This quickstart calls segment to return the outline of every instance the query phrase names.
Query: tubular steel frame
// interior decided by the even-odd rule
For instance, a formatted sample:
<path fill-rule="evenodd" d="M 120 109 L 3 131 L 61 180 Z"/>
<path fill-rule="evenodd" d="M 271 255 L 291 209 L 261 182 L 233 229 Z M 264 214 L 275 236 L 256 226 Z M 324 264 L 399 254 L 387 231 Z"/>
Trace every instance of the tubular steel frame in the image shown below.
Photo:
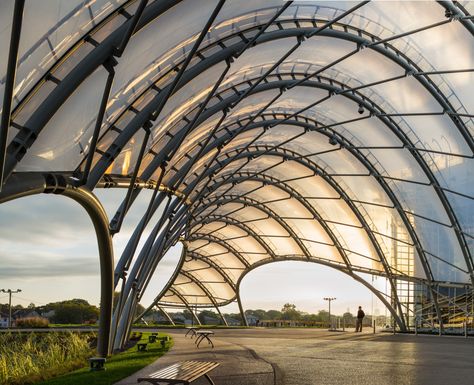
<path fill-rule="evenodd" d="M 198 258 L 215 270 L 234 291 L 243 322 L 247 324 L 239 293 L 240 281 L 257 266 L 284 258 L 276 255 L 268 245 L 248 224 L 214 212 L 222 205 L 230 202 L 253 206 L 276 221 L 296 243 L 302 252 L 300 260 L 315 260 L 302 240 L 286 221 L 264 203 L 243 194 L 229 193 L 234 186 L 245 181 L 255 181 L 274 186 L 298 201 L 322 227 L 339 253 L 345 265 L 338 266 L 323 260 L 316 261 L 343 271 L 372 290 L 389 309 L 402 331 L 407 329 L 402 306 L 397 296 L 396 279 L 406 279 L 424 284 L 429 288 L 441 329 L 442 321 L 436 282 L 431 271 L 427 254 L 397 194 L 390 185 L 390 177 L 361 150 L 370 150 L 332 128 L 372 117 L 377 118 L 402 144 L 421 169 L 441 202 L 460 246 L 472 286 L 474 282 L 474 262 L 465 232 L 445 192 L 456 193 L 440 185 L 426 158 L 430 153 L 451 154 L 417 147 L 411 138 L 393 118 L 411 115 L 445 115 L 451 120 L 470 150 L 474 152 L 474 141 L 464 120 L 474 116 L 459 109 L 455 111 L 451 101 L 429 76 L 453 72 L 470 72 L 474 69 L 451 71 L 423 71 L 416 63 L 389 42 L 451 22 L 459 22 L 474 37 L 474 20 L 458 3 L 437 1 L 446 11 L 446 20 L 382 39 L 340 21 L 369 2 L 361 2 L 330 20 L 278 19 L 293 3 L 289 1 L 276 8 L 272 17 L 245 30 L 230 34 L 200 47 L 226 0 L 219 0 L 188 53 L 165 76 L 173 71 L 177 73 L 165 87 L 159 88 L 160 77 L 129 104 L 126 111 L 151 88 L 159 92 L 127 125 L 92 167 L 97 146 L 107 131 L 101 132 L 115 74 L 114 67 L 133 36 L 180 1 L 165 0 L 148 4 L 148 0 L 139 0 L 134 16 L 129 15 L 125 9 L 132 1 L 115 11 L 98 28 L 121 13 L 128 19 L 99 44 L 93 38 L 95 28 L 75 44 L 71 51 L 83 44 L 93 44 L 93 50 L 62 79 L 22 126 L 15 124 L 16 112 L 29 102 L 27 96 L 11 112 L 24 0 L 15 0 L 0 133 L 0 203 L 23 196 L 51 192 L 68 196 L 82 204 L 93 221 L 99 244 L 101 275 L 101 313 L 98 351 L 101 356 L 109 355 L 113 342 L 114 350 L 123 347 L 130 330 L 132 315 L 159 262 L 172 245 L 182 239 L 184 246 L 178 266 L 167 284 L 148 309 L 156 306 L 173 322 L 160 306 L 160 299 L 169 291 L 178 297 L 200 323 L 186 299 L 172 284 L 179 274 L 188 278 L 204 292 L 225 323 L 216 299 L 203 282 L 184 269 L 186 257 Z M 304 132 L 315 131 L 336 142 L 336 151 L 347 151 L 368 171 L 391 201 L 401 219 L 422 263 L 427 280 L 401 276 L 393 271 L 361 207 L 332 175 L 304 155 L 285 147 L 296 136 L 275 146 L 255 145 L 262 135 L 279 124 L 303 128 Z M 264 173 L 275 166 L 253 173 L 241 171 L 250 160 L 266 155 L 279 157 L 284 161 L 294 161 L 320 177 L 338 193 L 360 223 L 376 253 L 392 288 L 392 306 L 382 294 L 357 275 L 338 236 L 309 202 L 285 181 Z M 13 173 L 16 167 L 51 118 L 82 82 L 102 65 L 108 72 L 88 153 L 72 179 L 68 173 Z M 152 151 L 155 143 L 149 143 L 153 126 L 170 97 L 212 66 L 223 62 L 227 65 L 203 102 L 181 117 L 185 124 L 158 153 Z M 368 98 L 359 90 L 411 76 L 440 104 L 443 112 L 423 113 L 385 112 L 372 97 Z M 404 75 L 354 87 L 327 76 L 327 70 L 363 50 L 370 49 L 390 60 L 405 71 Z M 354 50 L 312 73 L 274 73 L 275 69 L 307 40 L 317 35 L 355 43 Z M 297 42 L 262 74 L 225 89 L 219 90 L 234 61 L 250 48 L 284 38 L 295 38 Z M 229 243 L 211 233 L 201 233 L 195 228 L 214 221 L 222 222 L 226 226 L 236 226 L 256 240 L 270 258 L 251 264 Z M 143 188 L 154 189 L 145 213 L 130 239 L 113 273 L 111 234 L 118 232 L 129 209 Z M 341 95 L 368 111 L 370 115 L 343 122 L 321 123 L 302 113 L 335 95 Z M 233 282 L 221 267 L 197 249 L 188 250 L 186 243 L 196 239 L 219 244 L 245 266 L 237 282 Z M 267 112 L 271 105 L 294 87 L 313 87 L 328 91 L 328 96 L 296 112 Z M 129 141 L 141 128 L 146 131 L 131 178 L 105 176 L 106 171 Z M 175 159 L 181 145 L 201 124 L 216 114 L 223 114 L 196 153 L 188 158 L 179 170 L 173 167 L 185 158 Z M 127 187 L 127 194 L 109 225 L 105 212 L 90 190 L 95 187 Z M 261 110 L 248 113 L 229 124 L 228 114 L 248 97 L 269 90 L 280 90 Z M 229 152 L 223 148 L 242 133 L 257 128 L 262 129 L 261 133 L 244 146 Z M 137 247 L 145 229 L 159 208 L 164 210 L 135 259 Z M 121 282 L 122 288 L 111 331 L 112 292 Z M 52 67 L 26 96 L 37 92 L 52 76 L 56 67 Z M 195 163 L 211 154 L 203 172 L 190 174 Z M 226 166 L 239 160 L 247 161 L 231 174 L 220 175 Z M 148 153 L 155 155 L 150 164 L 140 173 L 141 162 Z M 20 130 L 6 148 L 9 125 Z M 219 197 L 211 197 L 216 188 L 229 185 L 229 189 Z M 209 47 L 221 47 L 215 53 L 205 56 Z M 149 180 L 161 168 L 158 182 Z M 312 23 L 313 27 L 300 27 L 300 21 Z M 161 181 L 176 170 L 165 186 Z M 202 216 L 205 210 L 214 207 L 213 211 Z M 447 225 L 418 215 L 431 222 Z M 190 67 L 193 58 L 200 59 Z M 286 260 L 298 258 L 287 255 Z M 230 92 L 234 95 L 222 97 Z"/>

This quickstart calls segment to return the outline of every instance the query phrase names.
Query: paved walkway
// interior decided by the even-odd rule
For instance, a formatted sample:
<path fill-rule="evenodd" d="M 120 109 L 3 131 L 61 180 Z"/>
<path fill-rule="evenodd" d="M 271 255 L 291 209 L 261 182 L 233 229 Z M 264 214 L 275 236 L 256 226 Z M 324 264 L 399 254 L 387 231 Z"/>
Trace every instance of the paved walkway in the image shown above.
<path fill-rule="evenodd" d="M 466 339 L 459 337 L 417 336 L 344 332 L 331 332 L 313 329 L 216 329 L 214 338 L 215 348 L 209 347 L 203 342 L 198 350 L 192 340 L 184 337 L 185 330 L 162 330 L 174 338 L 175 345 L 171 351 L 151 365 L 115 385 L 137 385 L 136 378 L 155 371 L 177 361 L 193 359 L 218 361 L 222 364 L 210 374 L 217 385 L 320 385 L 337 385 L 341 384 L 364 385 L 474 385 L 474 339 Z M 192 384 L 198 385 L 209 384 L 203 379 Z"/>

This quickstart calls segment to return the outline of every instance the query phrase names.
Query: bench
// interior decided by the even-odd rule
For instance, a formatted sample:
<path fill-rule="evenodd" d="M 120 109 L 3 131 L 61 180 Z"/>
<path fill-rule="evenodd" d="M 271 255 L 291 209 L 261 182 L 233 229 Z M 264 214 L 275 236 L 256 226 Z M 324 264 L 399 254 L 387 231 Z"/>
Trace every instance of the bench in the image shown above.
<path fill-rule="evenodd" d="M 91 371 L 100 371 L 105 370 L 105 366 L 106 358 L 100 357 L 91 357 L 93 358 L 89 358 L 90 370 Z"/>
<path fill-rule="evenodd" d="M 205 338 L 208 342 L 208 344 L 211 344 L 213 349 L 214 347 L 213 343 L 209 337 L 210 336 L 214 335 L 214 333 L 213 331 L 205 330 L 198 330 L 197 332 L 196 330 L 197 339 L 196 337 L 195 343 L 199 349 L 200 342 L 201 343 Z"/>
<path fill-rule="evenodd" d="M 196 333 L 198 329 L 199 328 L 193 327 L 187 327 L 186 330 L 187 328 L 187 333 L 185 335 L 186 338 L 191 332 L 191 340 L 195 335 L 196 337 Z"/>
<path fill-rule="evenodd" d="M 147 343 L 139 343 L 135 344 L 137 345 L 137 350 L 142 352 L 147 351 Z"/>
<path fill-rule="evenodd" d="M 215 385 L 214 383 L 207 373 L 219 366 L 219 363 L 214 362 L 196 361 L 184 361 L 172 365 L 151 374 L 147 377 L 138 378 L 138 382 L 142 382 L 145 381 L 155 385 L 160 385 L 160 383 L 175 384 L 182 384 L 187 385 L 203 376 L 208 380 L 211 385 Z"/>

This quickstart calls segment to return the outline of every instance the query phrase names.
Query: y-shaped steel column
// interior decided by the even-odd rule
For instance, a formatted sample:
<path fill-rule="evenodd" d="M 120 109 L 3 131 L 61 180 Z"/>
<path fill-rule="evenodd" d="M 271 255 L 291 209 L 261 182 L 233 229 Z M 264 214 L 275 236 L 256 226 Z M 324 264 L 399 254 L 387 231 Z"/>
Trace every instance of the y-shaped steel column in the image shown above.
<path fill-rule="evenodd" d="M 109 229 L 109 221 L 106 213 L 100 202 L 92 192 L 84 187 L 74 187 L 67 180 L 65 176 L 56 174 L 26 173 L 22 175 L 13 175 L 8 181 L 0 195 L 0 203 L 16 199 L 20 197 L 42 193 L 52 193 L 66 196 L 78 202 L 87 212 L 93 223 L 96 233 L 99 251 L 101 286 L 101 292 L 99 326 L 99 330 L 97 350 L 99 356 L 106 357 L 110 352 L 110 337 L 113 297 L 113 284 L 114 262 L 112 241 Z"/>

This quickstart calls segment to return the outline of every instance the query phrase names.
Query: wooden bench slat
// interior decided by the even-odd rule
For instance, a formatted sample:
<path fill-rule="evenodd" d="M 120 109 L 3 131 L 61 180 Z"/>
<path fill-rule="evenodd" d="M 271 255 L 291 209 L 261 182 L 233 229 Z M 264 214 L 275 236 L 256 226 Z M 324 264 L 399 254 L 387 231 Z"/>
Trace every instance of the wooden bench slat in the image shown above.
<path fill-rule="evenodd" d="M 184 362 L 177 363 L 150 374 L 148 377 L 138 378 L 138 382 L 151 380 L 154 381 L 175 381 L 189 383 L 204 375 L 218 366 L 220 365 L 216 362 L 194 361 L 182 361 Z"/>
<path fill-rule="evenodd" d="M 150 375 L 150 377 L 157 378 L 155 377 L 171 376 L 174 374 L 182 373 L 186 371 L 188 368 L 192 366 L 195 361 L 184 361 L 181 366 L 179 363 L 170 366 L 161 370 Z"/>

